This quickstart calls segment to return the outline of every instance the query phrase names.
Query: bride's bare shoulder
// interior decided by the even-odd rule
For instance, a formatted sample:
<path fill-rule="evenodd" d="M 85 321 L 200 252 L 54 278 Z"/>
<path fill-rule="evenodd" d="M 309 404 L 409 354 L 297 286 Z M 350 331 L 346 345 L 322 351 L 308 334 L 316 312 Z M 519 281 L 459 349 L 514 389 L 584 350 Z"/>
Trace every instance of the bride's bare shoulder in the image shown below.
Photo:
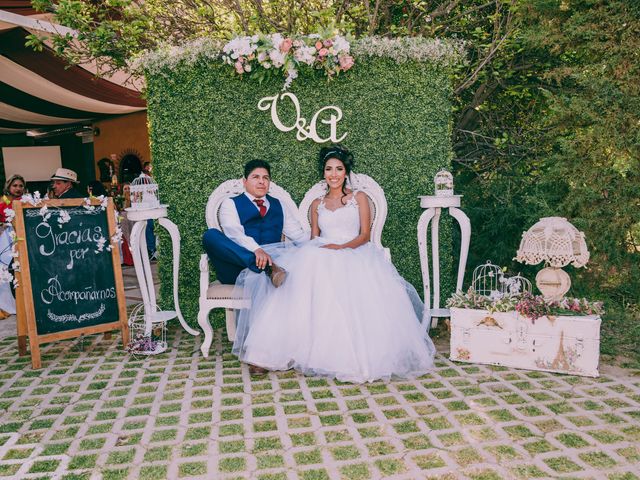
<path fill-rule="evenodd" d="M 355 199 L 360 203 L 364 202 L 368 202 L 368 198 L 366 194 L 362 191 L 356 191 L 354 194 Z"/>

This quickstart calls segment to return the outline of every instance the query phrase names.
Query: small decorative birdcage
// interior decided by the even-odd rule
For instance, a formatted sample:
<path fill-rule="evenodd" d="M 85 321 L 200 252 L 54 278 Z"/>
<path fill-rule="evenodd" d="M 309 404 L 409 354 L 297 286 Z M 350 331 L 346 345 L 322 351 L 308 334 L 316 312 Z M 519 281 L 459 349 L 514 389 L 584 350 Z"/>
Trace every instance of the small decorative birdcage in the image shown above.
<path fill-rule="evenodd" d="M 164 352 L 167 348 L 167 321 L 163 319 L 156 321 L 151 316 L 150 327 L 150 332 L 147 325 L 144 304 L 141 303 L 136 305 L 130 314 L 128 323 L 131 342 L 127 346 L 127 351 L 135 356 L 142 355 L 140 356 L 156 355 Z M 150 310 L 157 311 L 155 307 Z"/>
<path fill-rule="evenodd" d="M 472 289 L 478 294 L 490 297 L 503 292 L 503 286 L 502 279 L 504 275 L 499 266 L 492 264 L 489 260 L 484 264 L 480 265 L 474 269 L 472 280 Z"/>
<path fill-rule="evenodd" d="M 452 196 L 454 193 L 453 186 L 454 188 L 453 180 L 453 176 L 450 172 L 445 170 L 441 170 L 434 176 L 435 196 Z"/>
<path fill-rule="evenodd" d="M 143 210 L 159 208 L 160 204 L 158 186 L 156 182 L 148 175 L 141 173 L 138 177 L 133 180 L 130 185 L 130 201 L 132 210 Z"/>
<path fill-rule="evenodd" d="M 512 296 L 519 296 L 525 293 L 532 294 L 532 283 L 526 278 L 522 276 L 518 273 L 517 275 L 509 277 L 505 275 L 503 275 L 500 281 L 502 284 L 502 292 L 507 295 Z"/>

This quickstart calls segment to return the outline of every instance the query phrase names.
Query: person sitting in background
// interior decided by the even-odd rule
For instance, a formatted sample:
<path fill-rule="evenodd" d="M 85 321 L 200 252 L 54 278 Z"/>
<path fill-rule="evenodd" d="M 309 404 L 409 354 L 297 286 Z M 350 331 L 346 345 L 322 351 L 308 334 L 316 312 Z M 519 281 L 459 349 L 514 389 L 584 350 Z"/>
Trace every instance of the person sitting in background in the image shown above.
<path fill-rule="evenodd" d="M 5 210 L 11 207 L 13 200 L 20 200 L 25 190 L 26 183 L 24 179 L 21 175 L 13 174 L 6 182 L 4 187 L 3 194 L 0 204 L 0 223 L 6 223 L 6 217 Z"/>
<path fill-rule="evenodd" d="M 101 182 L 97 180 L 92 180 L 94 181 L 90 182 L 87 188 L 89 195 L 95 197 L 104 196 L 108 196 L 108 193 L 104 186 Z"/>
<path fill-rule="evenodd" d="M 76 171 L 64 168 L 58 168 L 52 177 L 51 176 L 53 194 L 56 199 L 69 199 L 84 198 L 84 196 L 74 188 L 74 184 L 78 183 Z"/>
<path fill-rule="evenodd" d="M 7 179 L 5 184 L 2 198 L 0 201 L 0 221 L 3 225 L 0 228 L 0 266 L 5 267 L 11 270 L 13 261 L 12 250 L 12 239 L 11 234 L 12 228 L 10 224 L 6 224 L 7 220 L 6 210 L 12 208 L 12 202 L 15 200 L 20 200 L 25 190 L 26 182 L 22 176 L 16 174 Z M 10 283 L 2 283 L 0 286 L 0 319 L 4 319 L 11 315 L 16 313 L 16 308 L 15 299 L 12 293 Z"/>

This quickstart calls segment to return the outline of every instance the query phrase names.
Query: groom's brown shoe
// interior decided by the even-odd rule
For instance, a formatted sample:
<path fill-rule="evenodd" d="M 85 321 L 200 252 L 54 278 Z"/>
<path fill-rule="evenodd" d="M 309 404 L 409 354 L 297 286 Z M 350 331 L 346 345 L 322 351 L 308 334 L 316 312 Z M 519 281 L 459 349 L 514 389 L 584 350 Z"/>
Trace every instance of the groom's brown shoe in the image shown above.
<path fill-rule="evenodd" d="M 251 364 L 248 364 L 248 369 L 251 376 L 258 376 L 267 375 L 269 372 L 269 370 L 259 366 Z"/>
<path fill-rule="evenodd" d="M 281 267 L 277 266 L 274 262 L 274 264 L 265 268 L 265 272 L 270 278 L 274 287 L 278 288 L 285 282 L 287 275 L 287 271 Z"/>

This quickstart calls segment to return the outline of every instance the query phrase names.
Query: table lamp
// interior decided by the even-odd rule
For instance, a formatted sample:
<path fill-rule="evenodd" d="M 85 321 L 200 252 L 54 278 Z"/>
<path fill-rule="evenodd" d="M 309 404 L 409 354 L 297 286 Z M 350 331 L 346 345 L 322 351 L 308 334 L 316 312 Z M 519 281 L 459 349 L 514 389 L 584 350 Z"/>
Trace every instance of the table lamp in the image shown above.
<path fill-rule="evenodd" d="M 545 217 L 540 220 L 524 233 L 515 260 L 525 264 L 532 265 L 544 262 L 545 266 L 536 276 L 536 285 L 546 300 L 561 300 L 570 288 L 571 282 L 569 275 L 560 268 L 570 264 L 577 268 L 585 266 L 589 259 L 589 252 L 586 245 L 584 233 L 577 230 L 566 218 L 558 217 Z"/>

